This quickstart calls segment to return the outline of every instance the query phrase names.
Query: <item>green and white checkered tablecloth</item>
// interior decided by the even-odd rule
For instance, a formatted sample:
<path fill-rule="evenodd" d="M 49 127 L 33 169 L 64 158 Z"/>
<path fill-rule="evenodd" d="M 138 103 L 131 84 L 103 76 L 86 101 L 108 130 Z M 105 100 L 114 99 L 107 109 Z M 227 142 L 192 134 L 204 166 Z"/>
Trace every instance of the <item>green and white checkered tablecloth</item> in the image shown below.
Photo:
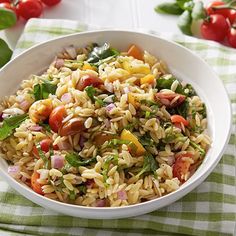
<path fill-rule="evenodd" d="M 81 235 L 112 236 L 127 235 L 131 236 L 152 235 L 199 235 L 203 236 L 230 235 L 234 235 L 236 220 L 236 125 L 236 50 L 222 46 L 216 43 L 178 35 L 169 35 L 158 34 L 175 41 L 197 53 L 201 57 L 205 59 L 218 74 L 224 83 L 230 97 L 233 109 L 233 131 L 227 148 L 220 162 L 214 170 L 204 182 L 193 191 L 180 200 L 166 207 L 148 214 L 127 219 L 111 220 L 91 220 L 72 217 L 59 214 L 50 210 L 45 209 L 24 198 L 11 188 L 2 180 L 0 180 L 0 235 Z M 81 31 L 89 28 L 75 21 L 61 20 L 31 19 L 27 24 L 24 31 L 16 47 L 15 54 L 16 55 L 33 45 L 43 41 L 63 35 Z"/>

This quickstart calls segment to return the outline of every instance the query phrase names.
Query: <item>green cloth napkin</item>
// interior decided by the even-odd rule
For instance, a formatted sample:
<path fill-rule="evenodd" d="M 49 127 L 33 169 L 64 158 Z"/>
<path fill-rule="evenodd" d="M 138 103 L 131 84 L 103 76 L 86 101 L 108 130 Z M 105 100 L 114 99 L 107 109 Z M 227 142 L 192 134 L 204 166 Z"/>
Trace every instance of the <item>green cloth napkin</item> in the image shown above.
<path fill-rule="evenodd" d="M 236 215 L 236 181 L 235 177 L 236 165 L 236 134 L 235 130 L 236 118 L 236 50 L 222 46 L 216 43 L 179 35 L 163 34 L 158 34 L 174 41 L 190 49 L 206 60 L 218 74 L 224 83 L 230 97 L 233 109 L 233 131 L 227 148 L 220 162 L 214 170 L 204 182 L 193 191 L 178 201 L 166 207 L 144 215 L 131 218 L 114 220 L 92 220 L 84 219 L 62 215 L 39 206 L 26 199 L 11 188 L 2 180 L 0 180 L 0 235 L 81 235 L 112 236 L 127 235 L 131 236 L 152 235 L 199 235 L 204 236 L 229 235 L 233 235 L 235 229 Z M 31 46 L 43 41 L 63 35 L 81 31 L 89 29 L 89 27 L 74 21 L 60 20 L 32 19 L 26 24 L 25 29 L 16 47 L 14 56 L 18 54 Z M 156 32 L 151 31 L 151 33 L 156 34 Z"/>

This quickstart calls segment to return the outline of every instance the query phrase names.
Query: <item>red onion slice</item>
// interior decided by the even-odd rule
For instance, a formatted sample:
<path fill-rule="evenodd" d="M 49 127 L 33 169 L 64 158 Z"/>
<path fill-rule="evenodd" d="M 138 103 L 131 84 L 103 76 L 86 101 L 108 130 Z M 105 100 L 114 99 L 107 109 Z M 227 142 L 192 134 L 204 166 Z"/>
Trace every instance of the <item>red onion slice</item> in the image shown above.
<path fill-rule="evenodd" d="M 118 199 L 122 200 L 126 200 L 127 198 L 127 194 L 125 190 L 121 190 L 117 192 L 118 198 Z"/>
<path fill-rule="evenodd" d="M 12 176 L 14 178 L 16 178 L 20 173 L 20 167 L 18 166 L 9 166 L 8 169 L 8 174 Z"/>
<path fill-rule="evenodd" d="M 70 93 L 66 93 L 61 96 L 61 101 L 64 103 L 70 103 L 72 98 L 72 97 Z"/>
<path fill-rule="evenodd" d="M 114 103 L 112 103 L 106 106 L 106 110 L 109 112 L 116 107 Z"/>
<path fill-rule="evenodd" d="M 64 165 L 64 157 L 59 155 L 54 155 L 52 156 L 51 157 L 51 162 L 52 168 L 59 169 L 61 169 Z"/>

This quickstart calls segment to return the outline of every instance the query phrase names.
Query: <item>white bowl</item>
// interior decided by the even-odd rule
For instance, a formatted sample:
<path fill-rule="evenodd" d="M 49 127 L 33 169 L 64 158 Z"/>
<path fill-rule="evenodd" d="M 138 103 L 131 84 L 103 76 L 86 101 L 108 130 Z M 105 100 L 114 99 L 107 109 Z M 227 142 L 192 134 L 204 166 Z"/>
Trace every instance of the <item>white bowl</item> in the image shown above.
<path fill-rule="evenodd" d="M 153 35 L 145 34 L 136 32 L 112 30 L 106 30 L 104 31 L 99 31 L 79 33 L 52 40 L 33 47 L 11 61 L 0 71 L 0 91 L 1 97 L 12 94 L 16 91 L 21 81 L 30 75 L 42 72 L 49 64 L 53 59 L 56 53 L 60 51 L 66 46 L 73 44 L 76 46 L 84 46 L 92 42 L 102 43 L 109 42 L 115 49 L 124 50 L 132 43 L 136 44 L 165 61 L 173 74 L 189 83 L 193 85 L 198 94 L 205 103 L 207 108 L 208 130 L 213 142 L 203 162 L 193 176 L 176 191 L 159 198 L 139 204 L 117 208 L 113 207 L 105 208 L 87 207 L 67 204 L 48 199 L 36 193 L 26 186 L 19 183 L 7 173 L 8 163 L 0 157 L 0 175 L 18 192 L 30 200 L 42 206 L 68 215 L 86 218 L 101 219 L 107 219 L 129 217 L 147 213 L 170 204 L 179 199 L 188 193 L 201 183 L 210 173 L 218 163 L 223 153 L 225 147 L 229 139 L 231 124 L 231 106 L 227 94 L 221 81 L 208 65 L 204 61 L 187 49 L 177 44 Z M 224 125 L 221 124 L 224 119 Z"/>

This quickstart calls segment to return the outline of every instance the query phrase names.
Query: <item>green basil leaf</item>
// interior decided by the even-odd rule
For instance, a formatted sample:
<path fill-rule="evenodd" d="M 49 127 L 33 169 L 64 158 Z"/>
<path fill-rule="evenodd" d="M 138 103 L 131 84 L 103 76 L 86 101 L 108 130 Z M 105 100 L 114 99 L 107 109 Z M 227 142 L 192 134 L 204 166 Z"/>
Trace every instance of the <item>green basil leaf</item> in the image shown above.
<path fill-rule="evenodd" d="M 164 3 L 160 4 L 155 7 L 155 11 L 158 13 L 165 14 L 178 15 L 182 14 L 183 11 L 178 4 L 174 2 L 169 2 L 171 3 Z"/>
<path fill-rule="evenodd" d="M 101 64 L 98 62 L 102 61 L 107 58 L 114 57 L 120 54 L 119 53 L 116 49 L 111 48 L 109 44 L 107 43 L 105 43 L 105 44 L 99 47 L 98 46 L 93 48 L 93 49 L 90 53 L 88 57 L 88 58 L 87 62 L 92 63 L 95 65 L 97 64 L 97 65 Z"/>
<path fill-rule="evenodd" d="M 82 158 L 76 153 L 70 153 L 65 156 L 66 161 L 72 166 L 75 167 L 86 166 L 96 161 L 96 157 L 91 158 L 86 160 L 82 160 Z"/>
<path fill-rule="evenodd" d="M 9 118 L 4 119 L 2 126 L 0 129 L 0 139 L 1 141 L 5 139 L 10 136 L 13 132 L 15 128 L 19 127 L 20 125 L 28 116 L 27 114 L 24 114 L 20 115 L 16 115 Z"/>
<path fill-rule="evenodd" d="M 2 8 L 1 6 L 0 11 L 0 30 L 8 28 L 16 24 L 17 20 L 16 14 L 11 10 L 10 9 Z"/>
<path fill-rule="evenodd" d="M 206 13 L 203 5 L 203 2 L 199 1 L 197 2 L 195 2 L 193 7 L 191 15 L 193 20 L 205 19 L 204 18 L 206 17 Z"/>
<path fill-rule="evenodd" d="M 192 21 L 191 12 L 187 10 L 185 10 L 180 16 L 178 20 L 178 26 L 179 28 L 182 32 L 183 33 L 187 35 L 192 35 L 191 26 Z"/>
<path fill-rule="evenodd" d="M 10 60 L 12 55 L 12 51 L 8 46 L 4 40 L 0 39 L 0 69 L 3 66 Z"/>
<path fill-rule="evenodd" d="M 45 81 L 42 83 L 34 85 L 33 90 L 33 94 L 35 98 L 36 102 L 38 100 L 44 99 L 47 99 L 50 93 L 51 94 L 55 94 L 57 87 L 57 85 L 53 84 L 48 81 Z"/>

